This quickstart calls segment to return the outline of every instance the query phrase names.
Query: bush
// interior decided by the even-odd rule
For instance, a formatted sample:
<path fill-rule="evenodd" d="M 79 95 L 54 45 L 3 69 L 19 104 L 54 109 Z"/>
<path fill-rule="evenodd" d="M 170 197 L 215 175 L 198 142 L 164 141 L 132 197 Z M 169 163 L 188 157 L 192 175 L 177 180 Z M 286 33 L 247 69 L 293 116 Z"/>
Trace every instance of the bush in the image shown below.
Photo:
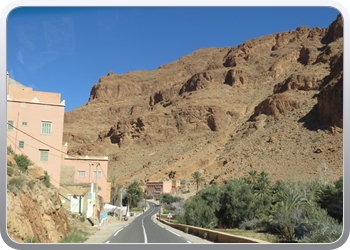
<path fill-rule="evenodd" d="M 43 180 L 41 181 L 43 182 L 45 186 L 49 188 L 51 186 L 50 179 L 49 175 L 48 175 L 47 171 L 44 171 L 45 176 Z"/>
<path fill-rule="evenodd" d="M 24 177 L 20 177 L 18 178 L 12 178 L 9 182 L 7 186 L 7 189 L 16 195 L 17 195 L 19 191 L 21 191 L 24 186 L 26 183 L 26 181 Z"/>
<path fill-rule="evenodd" d="M 26 155 L 20 154 L 22 155 L 16 155 L 15 153 L 14 157 L 14 161 L 15 160 L 17 165 L 23 173 L 24 172 L 27 170 L 28 166 L 33 165 L 33 164 Z"/>
<path fill-rule="evenodd" d="M 66 235 L 59 243 L 81 243 L 85 242 L 88 238 L 89 234 L 80 230 L 76 227 L 72 227 L 73 230 L 72 233 Z"/>
<path fill-rule="evenodd" d="M 7 174 L 8 176 L 12 176 L 14 173 L 14 172 L 13 168 L 9 167 L 7 167 Z"/>
<path fill-rule="evenodd" d="M 7 155 L 14 155 L 14 152 L 11 146 L 7 146 Z"/>
<path fill-rule="evenodd" d="M 40 241 L 37 236 L 32 236 L 28 237 L 25 241 L 25 243 L 40 243 Z"/>
<path fill-rule="evenodd" d="M 328 215 L 327 211 L 323 209 L 316 204 L 313 204 L 308 207 L 307 211 L 307 215 L 304 219 L 300 234 L 300 239 L 301 238 L 300 242 L 305 243 L 331 243 L 339 239 L 342 233 L 343 226 L 337 222 L 337 220 Z"/>

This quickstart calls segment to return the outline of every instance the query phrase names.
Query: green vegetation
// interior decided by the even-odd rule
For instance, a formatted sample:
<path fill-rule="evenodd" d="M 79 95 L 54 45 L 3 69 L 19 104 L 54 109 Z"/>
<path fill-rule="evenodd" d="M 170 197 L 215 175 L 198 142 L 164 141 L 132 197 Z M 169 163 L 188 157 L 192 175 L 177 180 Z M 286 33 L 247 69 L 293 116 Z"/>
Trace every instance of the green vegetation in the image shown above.
<path fill-rule="evenodd" d="M 45 186 L 49 188 L 51 185 L 50 178 L 47 172 L 48 171 L 44 171 L 45 176 L 43 180 L 41 181 L 43 182 Z"/>
<path fill-rule="evenodd" d="M 246 178 L 230 180 L 224 185 L 220 187 L 213 185 L 199 191 L 196 195 L 189 198 L 183 205 L 183 210 L 178 219 L 179 223 L 205 228 L 215 229 L 219 226 L 226 228 L 238 228 L 252 232 L 264 232 L 274 242 L 289 242 L 328 243 L 336 241 L 342 235 L 343 201 L 343 177 L 330 184 L 316 180 L 306 183 L 286 181 L 278 181 L 272 184 L 268 173 L 251 170 Z"/>
<path fill-rule="evenodd" d="M 16 195 L 17 195 L 19 191 L 21 191 L 26 184 L 26 179 L 22 176 L 18 177 L 15 177 L 10 180 L 7 185 L 7 189 Z"/>
<path fill-rule="evenodd" d="M 123 201 L 124 204 L 129 204 L 131 208 L 132 207 L 137 207 L 139 201 L 143 200 L 143 194 L 142 189 L 140 185 L 137 181 L 135 181 L 129 185 L 126 190 L 126 193 L 127 191 L 125 198 L 123 199 L 124 203 Z"/>
<path fill-rule="evenodd" d="M 24 243 L 40 243 L 40 241 L 37 236 L 30 236 L 32 237 L 28 237 L 25 241 Z"/>
<path fill-rule="evenodd" d="M 71 233 L 66 235 L 59 243 L 82 243 L 86 241 L 88 239 L 89 233 L 83 231 L 78 229 L 77 227 L 72 227 L 72 231 Z"/>
<path fill-rule="evenodd" d="M 192 174 L 192 178 L 191 182 L 195 184 L 196 184 L 197 192 L 198 194 L 199 187 L 202 182 L 204 182 L 204 178 L 202 177 L 201 173 L 200 173 L 197 171 Z"/>
<path fill-rule="evenodd" d="M 7 174 L 8 176 L 12 176 L 14 173 L 14 172 L 13 168 L 9 167 L 7 167 Z"/>
<path fill-rule="evenodd" d="M 22 172 L 25 172 L 27 170 L 28 166 L 33 165 L 33 164 L 26 155 L 21 154 L 21 155 L 14 154 L 14 160 L 15 160 L 17 165 Z"/>

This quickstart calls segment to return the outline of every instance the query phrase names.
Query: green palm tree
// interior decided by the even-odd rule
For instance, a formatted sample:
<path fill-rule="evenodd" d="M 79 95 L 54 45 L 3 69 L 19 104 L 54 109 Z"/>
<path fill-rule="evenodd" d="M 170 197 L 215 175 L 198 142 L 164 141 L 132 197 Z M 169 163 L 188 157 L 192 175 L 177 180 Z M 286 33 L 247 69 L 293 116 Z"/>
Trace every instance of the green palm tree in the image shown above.
<path fill-rule="evenodd" d="M 263 171 L 258 175 L 257 174 L 256 183 L 254 186 L 254 192 L 257 196 L 270 195 L 271 191 L 270 187 L 271 181 L 268 175 L 269 175 L 267 172 Z"/>
<path fill-rule="evenodd" d="M 254 185 L 255 184 L 256 184 L 257 175 L 257 171 L 256 170 L 252 170 L 248 172 L 249 175 L 247 179 L 248 182 Z"/>
<path fill-rule="evenodd" d="M 111 193 L 111 197 L 112 203 L 114 206 L 117 199 L 118 195 L 118 191 L 116 185 L 116 181 L 117 175 L 115 174 L 112 178 Z"/>
<path fill-rule="evenodd" d="M 206 180 L 202 177 L 202 174 L 197 171 L 193 173 L 192 176 L 192 180 L 191 182 L 195 184 L 196 184 L 197 192 L 198 194 L 199 186 L 200 184 Z"/>

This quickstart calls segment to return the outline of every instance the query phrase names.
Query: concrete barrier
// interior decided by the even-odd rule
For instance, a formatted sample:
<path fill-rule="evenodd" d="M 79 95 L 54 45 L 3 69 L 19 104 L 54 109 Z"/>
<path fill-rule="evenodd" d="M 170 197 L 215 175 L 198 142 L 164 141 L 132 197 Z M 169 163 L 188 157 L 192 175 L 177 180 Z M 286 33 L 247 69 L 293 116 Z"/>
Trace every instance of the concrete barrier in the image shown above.
<path fill-rule="evenodd" d="M 181 231 L 195 235 L 217 243 L 271 243 L 266 241 L 242 236 L 240 236 L 226 233 L 208 229 L 181 224 L 178 224 L 170 223 L 163 219 L 160 219 L 161 222 L 167 225 L 177 229 Z"/>

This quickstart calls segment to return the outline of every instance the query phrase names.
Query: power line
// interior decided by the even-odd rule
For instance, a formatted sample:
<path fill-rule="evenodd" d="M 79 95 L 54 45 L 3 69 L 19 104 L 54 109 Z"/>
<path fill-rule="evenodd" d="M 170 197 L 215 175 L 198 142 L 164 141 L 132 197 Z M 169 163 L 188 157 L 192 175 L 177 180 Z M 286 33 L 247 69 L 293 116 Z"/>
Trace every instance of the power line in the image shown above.
<path fill-rule="evenodd" d="M 22 133 L 39 142 L 57 151 L 66 155 L 70 158 L 76 159 L 80 159 L 79 157 L 68 155 L 67 152 L 64 152 L 44 142 L 25 132 L 16 127 L 9 123 L 6 123 L 9 125 Z M 106 180 L 107 182 L 108 180 L 101 166 L 101 171 L 103 174 Z M 17 146 L 14 142 L 15 147 L 16 147 L 23 153 Z M 54 156 L 59 157 L 59 156 L 54 155 Z M 30 146 L 34 148 L 36 147 Z M 55 181 L 58 183 L 61 183 L 59 182 Z M 97 173 L 96 173 L 97 175 L 99 174 Z M 40 148 L 35 148 L 38 149 Z M 52 153 L 51 155 L 53 155 Z"/>

